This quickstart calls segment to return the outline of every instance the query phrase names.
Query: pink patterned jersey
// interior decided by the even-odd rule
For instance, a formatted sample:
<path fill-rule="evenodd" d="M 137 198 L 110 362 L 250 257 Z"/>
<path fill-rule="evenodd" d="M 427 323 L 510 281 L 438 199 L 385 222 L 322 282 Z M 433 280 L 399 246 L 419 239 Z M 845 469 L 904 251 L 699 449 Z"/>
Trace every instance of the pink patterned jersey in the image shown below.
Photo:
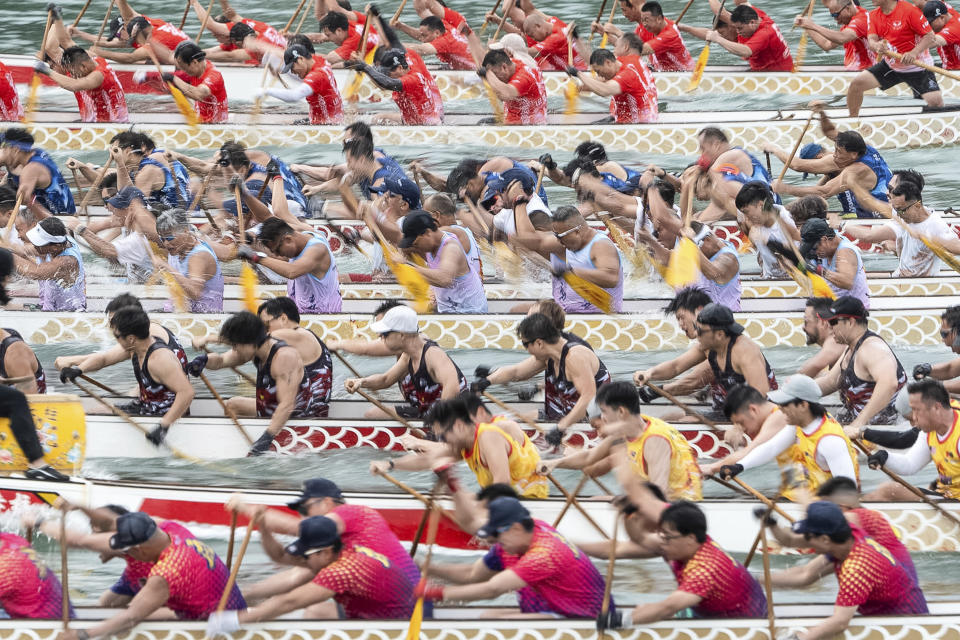
<path fill-rule="evenodd" d="M 110 588 L 114 593 L 132 596 L 139 592 L 155 564 L 137 560 L 129 556 L 125 556 L 126 568 L 117 582 Z M 158 521 L 159 528 L 168 534 L 172 540 L 180 542 L 194 538 L 193 534 L 183 526 L 173 521 Z"/>
<path fill-rule="evenodd" d="M 62 591 L 61 584 L 55 574 L 43 564 L 27 541 L 19 536 L 7 533 L 0 533 L 0 606 L 12 618 L 45 619 L 60 619 L 62 612 Z M 75 616 L 71 606 L 70 613 L 71 618 Z"/>
<path fill-rule="evenodd" d="M 852 526 L 856 542 L 845 559 L 834 562 L 839 587 L 836 602 L 837 607 L 856 607 L 860 615 L 904 615 L 929 613 L 923 593 L 906 570 L 885 547 L 865 534 L 862 529 Z"/>
<path fill-rule="evenodd" d="M 407 619 L 411 616 L 414 604 L 413 591 L 416 581 L 411 581 L 409 576 L 385 555 L 364 546 L 354 546 L 352 550 L 344 548 L 339 559 L 320 571 L 312 582 L 335 593 L 334 598 L 343 608 L 347 618 L 368 618 Z"/>
<path fill-rule="evenodd" d="M 229 572 L 225 565 L 212 549 L 195 538 L 180 539 L 171 537 L 171 543 L 161 554 L 159 559 L 149 572 L 147 579 L 156 576 L 162 577 L 168 584 L 170 594 L 165 606 L 174 611 L 180 619 L 196 620 L 205 618 L 216 609 L 229 576 Z M 246 605 L 239 589 L 235 583 L 226 606 L 227 611 L 244 609 Z"/>
<path fill-rule="evenodd" d="M 701 597 L 701 602 L 692 609 L 696 617 L 724 617 L 737 618 L 764 617 L 766 613 L 766 599 L 761 586 L 744 567 L 725 552 L 708 537 L 691 559 L 685 562 L 673 561 L 669 562 L 678 583 L 678 590 Z"/>
<path fill-rule="evenodd" d="M 533 539 L 529 548 L 520 557 L 505 553 L 498 543 L 492 548 L 486 561 L 488 567 L 495 562 L 491 556 L 499 555 L 499 566 L 511 570 L 524 581 L 532 592 L 525 597 L 539 596 L 538 606 L 545 605 L 547 611 L 567 617 L 596 617 L 601 610 L 605 581 L 587 555 L 545 522 L 536 520 Z"/>
<path fill-rule="evenodd" d="M 341 539 L 346 550 L 350 550 L 356 547 L 365 547 L 374 551 L 387 559 L 391 566 L 399 570 L 415 585 L 420 579 L 420 571 L 389 526 L 386 520 L 375 510 L 369 507 L 360 505 L 345 504 L 337 507 L 330 514 L 338 517 L 344 523 L 344 529 L 341 535 Z"/>
<path fill-rule="evenodd" d="M 875 540 L 890 552 L 894 559 L 903 566 L 911 576 L 915 582 L 919 584 L 915 567 L 910 554 L 892 525 L 881 512 L 861 507 L 850 511 L 856 516 L 860 527 L 866 535 Z"/>

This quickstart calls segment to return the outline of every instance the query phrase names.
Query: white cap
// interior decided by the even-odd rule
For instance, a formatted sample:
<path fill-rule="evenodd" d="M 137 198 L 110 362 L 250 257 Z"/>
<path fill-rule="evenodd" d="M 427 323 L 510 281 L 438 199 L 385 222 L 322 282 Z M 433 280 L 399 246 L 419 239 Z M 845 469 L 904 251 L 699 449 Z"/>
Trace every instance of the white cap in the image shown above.
<path fill-rule="evenodd" d="M 418 318 L 417 313 L 411 308 L 405 305 L 401 305 L 389 309 L 384 315 L 381 320 L 375 322 L 370 325 L 370 330 L 378 334 L 390 332 L 413 333 L 419 333 Z"/>
<path fill-rule="evenodd" d="M 786 383 L 780 386 L 779 389 L 769 392 L 767 397 L 770 401 L 780 405 L 788 403 L 795 400 L 801 400 L 813 403 L 822 403 L 822 393 L 818 385 L 813 379 L 806 375 L 796 374 L 787 379 Z"/>

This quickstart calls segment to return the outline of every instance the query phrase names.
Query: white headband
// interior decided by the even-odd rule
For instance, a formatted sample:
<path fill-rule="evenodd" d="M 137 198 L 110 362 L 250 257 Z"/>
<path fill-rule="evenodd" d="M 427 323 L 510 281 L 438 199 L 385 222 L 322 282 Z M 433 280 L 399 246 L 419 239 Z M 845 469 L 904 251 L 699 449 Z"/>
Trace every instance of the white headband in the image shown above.
<path fill-rule="evenodd" d="M 700 246 L 705 238 L 711 233 L 711 228 L 705 224 L 701 228 L 699 232 L 694 236 L 693 241 L 697 246 Z"/>
<path fill-rule="evenodd" d="M 50 244 L 59 244 L 67 241 L 66 235 L 53 235 L 48 232 L 39 224 L 37 224 L 27 232 L 26 237 L 33 245 L 38 247 Z"/>

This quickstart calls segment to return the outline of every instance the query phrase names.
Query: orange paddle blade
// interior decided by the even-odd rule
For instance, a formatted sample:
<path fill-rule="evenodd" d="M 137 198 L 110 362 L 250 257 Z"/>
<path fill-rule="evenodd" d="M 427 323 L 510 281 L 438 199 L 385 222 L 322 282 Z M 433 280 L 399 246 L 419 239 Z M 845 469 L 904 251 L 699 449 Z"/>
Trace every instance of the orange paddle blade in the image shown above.
<path fill-rule="evenodd" d="M 256 314 L 259 306 L 257 296 L 257 283 L 258 279 L 256 273 L 248 263 L 244 262 L 241 269 L 240 280 L 245 308 L 252 313 Z"/>
<path fill-rule="evenodd" d="M 679 247 L 671 253 L 664 277 L 667 284 L 674 289 L 682 288 L 695 283 L 699 276 L 699 252 L 695 243 L 689 238 L 683 237 Z"/>
<path fill-rule="evenodd" d="M 709 43 L 707 43 L 699 56 L 689 84 L 686 91 L 691 92 L 695 90 L 699 85 L 709 59 L 710 51 Z"/>

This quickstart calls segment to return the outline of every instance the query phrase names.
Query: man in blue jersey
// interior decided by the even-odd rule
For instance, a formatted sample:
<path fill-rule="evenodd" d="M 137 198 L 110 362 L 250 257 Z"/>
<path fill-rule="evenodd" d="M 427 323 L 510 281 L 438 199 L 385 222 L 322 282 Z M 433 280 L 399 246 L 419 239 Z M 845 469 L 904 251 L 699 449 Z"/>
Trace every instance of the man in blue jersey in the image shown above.
<path fill-rule="evenodd" d="M 8 129 L 2 135 L 2 146 L 0 146 L 0 164 L 7 169 L 7 181 L 15 189 L 23 205 L 27 206 L 38 219 L 53 215 L 74 215 L 76 209 L 72 194 L 66 181 L 55 163 L 45 151 L 34 147 L 34 138 L 26 129 L 17 127 Z"/>

